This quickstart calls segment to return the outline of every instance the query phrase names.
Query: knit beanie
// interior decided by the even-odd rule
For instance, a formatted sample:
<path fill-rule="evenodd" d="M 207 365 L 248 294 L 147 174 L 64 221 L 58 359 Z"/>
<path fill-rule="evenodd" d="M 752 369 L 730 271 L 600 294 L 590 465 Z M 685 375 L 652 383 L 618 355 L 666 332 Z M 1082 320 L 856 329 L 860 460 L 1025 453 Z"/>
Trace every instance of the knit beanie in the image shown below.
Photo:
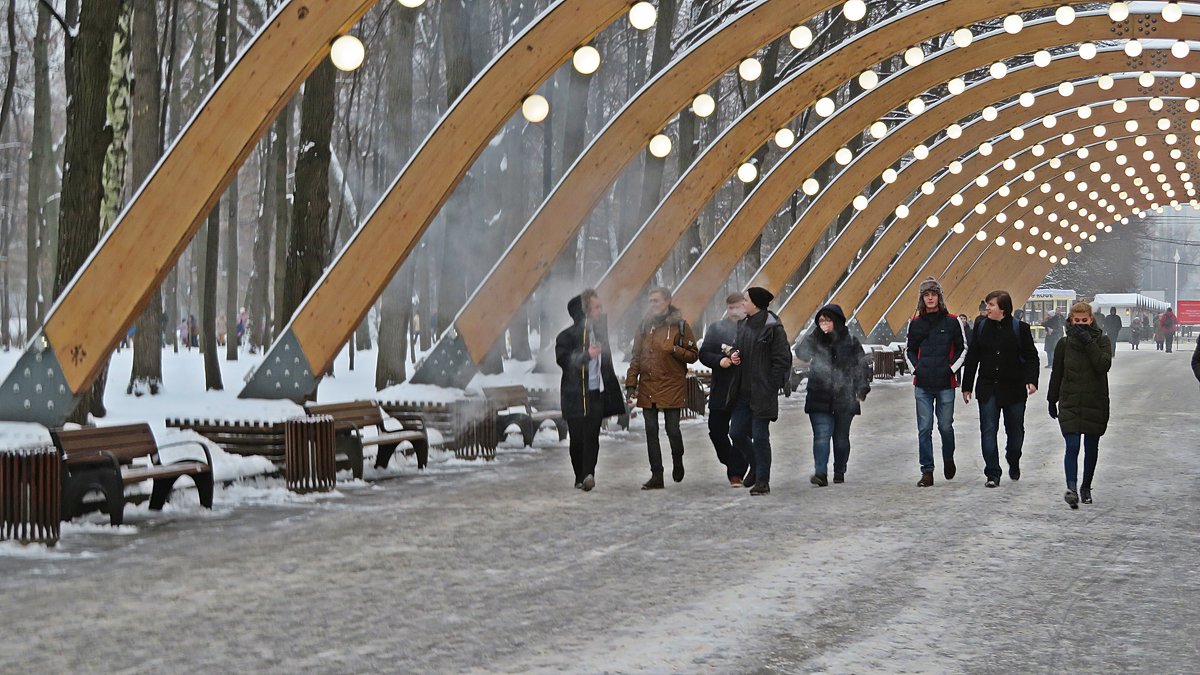
<path fill-rule="evenodd" d="M 751 287 L 745 292 L 753 304 L 760 309 L 767 309 L 774 296 L 771 292 L 764 288 L 760 287 Z"/>

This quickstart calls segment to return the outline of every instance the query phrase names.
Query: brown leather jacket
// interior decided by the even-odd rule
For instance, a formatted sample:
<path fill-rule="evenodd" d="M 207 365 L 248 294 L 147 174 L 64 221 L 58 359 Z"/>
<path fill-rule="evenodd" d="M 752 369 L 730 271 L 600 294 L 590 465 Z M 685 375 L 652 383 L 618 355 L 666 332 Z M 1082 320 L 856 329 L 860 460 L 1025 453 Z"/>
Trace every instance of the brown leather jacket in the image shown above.
<path fill-rule="evenodd" d="M 665 317 L 645 318 L 635 339 L 630 363 L 626 377 L 626 388 L 637 390 L 637 406 L 641 408 L 684 408 L 687 404 L 687 364 L 695 362 L 698 357 L 698 348 L 690 325 L 685 321 L 677 308 L 671 305 Z"/>

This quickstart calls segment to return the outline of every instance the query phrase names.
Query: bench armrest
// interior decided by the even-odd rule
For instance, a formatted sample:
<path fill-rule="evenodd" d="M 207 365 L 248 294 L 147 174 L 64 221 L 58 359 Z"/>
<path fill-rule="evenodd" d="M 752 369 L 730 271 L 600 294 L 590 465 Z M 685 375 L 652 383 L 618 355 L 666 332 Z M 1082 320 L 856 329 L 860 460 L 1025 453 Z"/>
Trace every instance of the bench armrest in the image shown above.
<path fill-rule="evenodd" d="M 165 448 L 177 447 L 187 445 L 196 445 L 200 447 L 205 455 L 206 461 L 210 468 L 213 466 L 211 454 L 206 444 L 198 440 L 191 439 L 159 445 L 158 450 Z M 162 465 L 158 451 L 152 456 L 152 460 L 155 465 Z"/>
<path fill-rule="evenodd" d="M 91 466 L 103 464 L 110 464 L 112 469 L 119 473 L 120 471 L 120 462 L 110 451 L 104 450 L 99 450 L 85 458 L 80 457 L 74 458 L 67 458 L 64 463 L 70 466 Z"/>

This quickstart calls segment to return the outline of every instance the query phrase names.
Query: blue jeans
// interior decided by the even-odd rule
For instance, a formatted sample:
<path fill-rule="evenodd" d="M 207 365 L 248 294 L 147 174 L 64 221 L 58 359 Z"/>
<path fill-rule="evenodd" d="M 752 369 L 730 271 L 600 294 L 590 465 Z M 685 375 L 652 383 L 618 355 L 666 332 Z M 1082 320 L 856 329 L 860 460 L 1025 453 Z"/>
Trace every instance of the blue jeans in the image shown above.
<path fill-rule="evenodd" d="M 770 419 L 754 417 L 748 401 L 739 399 L 731 412 L 730 435 L 736 448 L 739 443 L 753 448 L 750 470 L 757 482 L 769 483 L 772 458 L 769 431 Z"/>
<path fill-rule="evenodd" d="M 1006 439 L 1006 461 L 1010 467 L 1018 467 L 1022 452 L 1024 433 L 1023 421 L 1027 402 L 1022 401 L 999 407 L 996 396 L 992 396 L 986 401 L 979 400 L 979 415 L 982 453 L 985 464 L 984 474 L 987 479 L 999 481 L 1003 473 L 999 463 L 998 450 L 998 432 L 1000 415 L 1003 414 Z"/>
<path fill-rule="evenodd" d="M 730 432 L 731 412 L 720 410 L 710 407 L 708 419 L 709 436 L 717 455 L 718 459 L 727 469 L 727 477 L 740 479 L 744 477 L 750 462 L 752 448 L 741 439 L 735 444 L 731 441 Z"/>
<path fill-rule="evenodd" d="M 1098 458 L 1099 436 L 1064 432 L 1063 435 L 1066 443 L 1066 447 L 1064 460 L 1065 476 L 1068 489 L 1075 490 L 1077 477 L 1077 460 L 1082 438 L 1082 442 L 1084 450 L 1084 471 L 1082 489 L 1090 490 Z"/>
<path fill-rule="evenodd" d="M 850 413 L 809 413 L 813 434 L 814 474 L 826 477 L 831 441 L 833 448 L 835 474 L 845 474 L 850 450 L 850 429 L 854 415 Z"/>
<path fill-rule="evenodd" d="M 916 412 L 917 420 L 920 468 L 923 473 L 933 471 L 935 467 L 933 453 L 932 431 L 936 412 L 937 424 L 942 442 L 942 454 L 944 459 L 952 459 L 955 451 L 955 442 L 953 426 L 953 417 L 955 389 L 949 388 L 936 390 L 915 387 Z"/>

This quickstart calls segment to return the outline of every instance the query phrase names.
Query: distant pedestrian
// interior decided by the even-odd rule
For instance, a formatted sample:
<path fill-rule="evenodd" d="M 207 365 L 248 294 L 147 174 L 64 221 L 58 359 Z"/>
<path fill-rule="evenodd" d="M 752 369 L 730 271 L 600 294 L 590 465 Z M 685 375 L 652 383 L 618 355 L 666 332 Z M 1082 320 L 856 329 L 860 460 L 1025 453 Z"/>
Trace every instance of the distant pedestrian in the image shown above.
<path fill-rule="evenodd" d="M 731 411 L 731 436 L 735 442 L 748 443 L 753 449 L 753 462 L 746 483 L 754 482 L 749 494 L 756 496 L 770 494 L 769 482 L 772 458 L 769 431 L 769 424 L 778 418 L 778 397 L 781 390 L 789 385 L 791 370 L 791 354 L 785 330 L 777 315 L 767 309 L 774 295 L 765 288 L 751 287 L 743 294 L 746 317 L 739 322 L 734 352 L 729 358 L 735 369 L 729 392 L 729 404 Z"/>
<path fill-rule="evenodd" d="M 1091 307 L 1087 302 L 1079 302 L 1072 306 L 1067 336 L 1056 346 L 1047 396 L 1050 416 L 1058 420 L 1066 445 L 1064 465 L 1067 490 L 1063 498 L 1072 509 L 1077 509 L 1080 501 L 1086 504 L 1092 503 L 1091 489 L 1097 462 L 1099 439 L 1106 432 L 1110 411 L 1108 373 L 1111 367 L 1112 355 L 1109 339 L 1095 322 Z M 1077 488 L 1077 462 L 1081 441 L 1084 449 L 1084 470 L 1082 482 Z"/>
<path fill-rule="evenodd" d="M 1112 352 L 1115 357 L 1116 345 L 1119 339 L 1120 332 L 1123 327 L 1123 323 L 1121 319 L 1117 314 L 1117 309 L 1114 307 L 1110 307 L 1109 314 L 1104 317 L 1104 323 L 1103 328 L 1104 332 L 1109 339 L 1112 347 Z"/>
<path fill-rule="evenodd" d="M 724 316 L 707 327 L 699 352 L 699 361 L 711 369 L 708 406 L 708 424 L 709 436 L 721 464 L 725 466 L 730 487 L 742 487 L 750 463 L 752 448 L 745 445 L 742 438 L 736 447 L 730 436 L 731 410 L 729 406 L 729 388 L 733 378 L 733 364 L 730 357 L 735 348 L 738 322 L 745 317 L 742 293 L 733 293 L 726 298 L 726 310 Z"/>
<path fill-rule="evenodd" d="M 977 394 L 982 452 L 985 465 L 985 487 L 992 488 L 998 487 L 1002 474 L 998 452 L 998 433 L 1000 417 L 1003 413 L 1006 441 L 1006 459 L 1011 480 L 1019 480 L 1024 434 L 1024 421 L 1027 399 L 1037 391 L 1040 369 L 1038 350 L 1034 343 L 1030 326 L 1012 315 L 1012 298 L 1006 291 L 996 290 L 986 296 L 987 312 L 984 319 L 976 324 L 974 337 L 965 362 L 962 395 L 965 403 L 970 403 L 972 393 Z"/>
<path fill-rule="evenodd" d="M 855 415 L 861 414 L 861 404 L 870 390 L 862 344 L 847 330 L 844 312 L 839 305 L 829 304 L 817 312 L 814 329 L 796 346 L 796 356 L 802 362 L 807 362 L 809 374 L 804 411 L 809 415 L 813 433 L 814 474 L 809 481 L 820 488 L 828 485 L 828 464 L 831 442 L 834 456 L 833 483 L 843 483 L 850 452 L 850 428 Z"/>
<path fill-rule="evenodd" d="M 1139 350 L 1139 343 L 1142 336 L 1142 320 L 1140 314 L 1134 314 L 1131 320 L 1130 331 L 1130 337 L 1131 349 L 1135 350 Z"/>
<path fill-rule="evenodd" d="M 1046 368 L 1050 368 L 1052 363 L 1053 352 L 1058 341 L 1062 336 L 1064 325 L 1064 318 L 1052 309 L 1042 323 L 1042 325 L 1046 331 L 1046 336 L 1044 346 L 1044 350 L 1046 354 Z"/>
<path fill-rule="evenodd" d="M 698 349 L 691 328 L 677 308 L 672 305 L 670 290 L 661 287 L 652 289 L 648 295 L 648 309 L 635 338 L 626 379 L 627 398 L 634 400 L 643 413 L 651 478 L 641 487 L 646 490 L 664 488 L 662 455 L 659 439 L 659 412 L 663 416 L 673 461 L 672 479 L 681 483 L 685 474 L 683 462 L 684 445 L 679 423 L 682 410 L 687 405 L 687 364 L 697 361 Z"/>
<path fill-rule="evenodd" d="M 1152 323 L 1156 344 L 1156 351 L 1162 351 L 1164 347 L 1164 332 L 1161 324 L 1162 314 L 1156 314 L 1153 319 Z"/>
<path fill-rule="evenodd" d="M 1166 353 L 1172 353 L 1173 343 L 1177 326 L 1177 318 L 1171 307 L 1168 307 L 1164 313 L 1160 316 L 1159 323 L 1165 345 L 1165 349 Z"/>
<path fill-rule="evenodd" d="M 588 491 L 594 488 L 601 427 L 605 417 L 625 414 L 625 407 L 619 382 L 614 371 L 602 301 L 592 288 L 568 301 L 568 311 L 573 323 L 557 335 L 555 346 L 556 361 L 562 370 L 560 386 L 561 410 L 568 425 L 570 452 L 576 488 Z"/>
<path fill-rule="evenodd" d="M 922 476 L 917 485 L 923 487 L 933 486 L 934 460 L 932 434 L 935 414 L 941 439 L 945 479 L 952 479 L 957 471 L 954 461 L 955 441 L 953 425 L 954 395 L 958 384 L 956 374 L 965 361 L 967 355 L 966 336 L 962 325 L 956 317 L 947 312 L 943 291 L 937 279 L 931 276 L 921 283 L 916 316 L 908 323 L 906 359 L 913 376 L 918 434 L 919 460 Z"/>

